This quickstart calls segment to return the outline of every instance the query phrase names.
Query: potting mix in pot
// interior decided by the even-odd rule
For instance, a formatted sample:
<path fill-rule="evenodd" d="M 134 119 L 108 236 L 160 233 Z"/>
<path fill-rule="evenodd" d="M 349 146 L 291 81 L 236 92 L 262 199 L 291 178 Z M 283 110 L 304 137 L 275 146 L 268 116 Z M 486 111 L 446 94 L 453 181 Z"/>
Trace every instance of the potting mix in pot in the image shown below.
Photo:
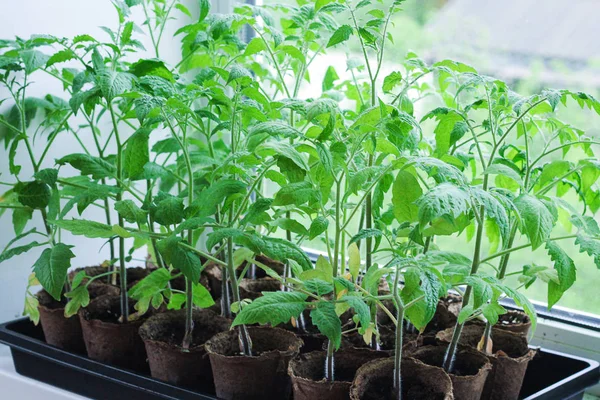
<path fill-rule="evenodd" d="M 231 15 L 211 13 L 208 0 L 192 11 L 178 0 L 114 0 L 118 21 L 102 38 L 83 34 L 70 39 L 44 35 L 0 41 L 0 81 L 8 94 L 0 124 L 11 177 L 2 177 L 7 189 L 0 199 L 0 213 L 11 212 L 15 235 L 0 256 L 0 261 L 18 264 L 20 253 L 39 252 L 27 290 L 25 313 L 43 329 L 47 343 L 102 362 L 223 399 L 517 399 L 529 361 L 536 355 L 527 344 L 536 327 L 536 312 L 523 291 L 538 279 L 548 284 L 548 307 L 553 307 L 576 280 L 576 266 L 561 244 L 572 241 L 600 267 L 600 230 L 594 215 L 600 207 L 598 142 L 556 115 L 566 107 L 586 108 L 600 115 L 600 102 L 582 92 L 548 89 L 528 97 L 460 62 L 445 60 L 429 64 L 411 52 L 399 64 L 389 21 L 401 8 L 403 1 L 298 1 L 298 5 L 257 6 L 237 5 Z M 310 76 L 328 51 L 342 51 L 346 45 L 358 47 L 361 58 L 328 67 L 317 94 Z M 101 239 L 111 258 L 91 267 L 71 265 L 84 238 Z M 39 75 L 58 81 L 65 92 L 35 98 L 29 94 Z M 159 50 L 166 42 L 181 44 L 181 59 L 176 65 L 161 61 Z M 164 27 L 182 17 L 192 21 L 167 40 Z M 547 251 L 553 263 L 548 267 L 536 265 L 532 250 Z M 65 140 L 82 146 L 77 153 L 61 154 Z M 144 267 L 132 268 L 139 250 L 149 255 Z M 511 262 L 513 252 L 531 256 L 529 264 Z M 315 258 L 303 249 L 316 244 L 325 250 Z M 149 36 L 153 48 L 144 50 L 138 37 Z M 521 311 L 505 309 L 503 299 L 512 299 Z M 90 210 L 101 208 L 103 219 L 89 219 Z"/>

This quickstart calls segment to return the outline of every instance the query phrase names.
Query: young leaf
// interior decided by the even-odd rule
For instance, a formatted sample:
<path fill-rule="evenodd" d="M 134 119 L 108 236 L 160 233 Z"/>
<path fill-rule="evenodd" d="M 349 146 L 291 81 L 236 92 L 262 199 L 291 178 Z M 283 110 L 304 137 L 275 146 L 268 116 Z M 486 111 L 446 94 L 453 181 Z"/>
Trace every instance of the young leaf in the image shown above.
<path fill-rule="evenodd" d="M 301 273 L 300 278 L 304 281 L 312 279 L 319 279 L 329 283 L 333 282 L 333 270 L 331 265 L 329 261 L 324 257 L 320 255 L 318 258 L 314 269 L 305 270 Z"/>
<path fill-rule="evenodd" d="M 565 292 L 572 286 L 576 279 L 576 268 L 573 261 L 564 250 L 555 243 L 551 241 L 546 241 L 546 248 L 554 264 L 554 267 L 558 272 L 559 285 L 552 281 L 548 282 L 548 310 L 557 303 Z"/>
<path fill-rule="evenodd" d="M 89 238 L 110 238 L 116 235 L 115 234 L 111 226 L 94 221 L 75 219 L 70 220 L 65 220 L 47 221 L 51 224 L 68 231 L 75 235 L 82 235 Z"/>
<path fill-rule="evenodd" d="M 20 235 L 23 231 L 28 221 L 31 220 L 33 211 L 31 208 L 18 208 L 13 210 L 12 217 L 12 221 L 14 229 L 15 235 Z"/>
<path fill-rule="evenodd" d="M 147 212 L 139 208 L 133 201 L 128 199 L 126 200 L 115 202 L 114 207 L 118 214 L 122 216 L 127 222 L 133 223 L 137 223 L 142 224 L 147 222 Z"/>
<path fill-rule="evenodd" d="M 352 27 L 348 25 L 343 25 L 337 29 L 331 37 L 327 45 L 328 48 L 336 45 L 343 42 L 347 41 L 350 37 L 352 35 L 353 31 Z"/>
<path fill-rule="evenodd" d="M 342 301 L 346 301 L 350 307 L 354 309 L 355 313 L 358 315 L 361 327 L 361 332 L 362 334 L 371 323 L 371 316 L 369 307 L 361 297 L 355 296 L 346 295 L 341 298 Z"/>
<path fill-rule="evenodd" d="M 329 222 L 326 218 L 322 216 L 318 216 L 318 217 L 314 219 L 311 223 L 309 230 L 309 239 L 312 240 L 314 239 L 326 231 L 328 227 L 329 223 Z"/>
<path fill-rule="evenodd" d="M 423 193 L 418 181 L 414 175 L 406 171 L 400 171 L 397 175 L 392 190 L 393 195 L 392 200 L 394 215 L 399 222 L 416 222 L 418 219 L 419 207 L 414 203 L 421 197 Z"/>
<path fill-rule="evenodd" d="M 51 296 L 60 301 L 61 295 L 66 278 L 67 272 L 71 265 L 71 258 L 76 257 L 70 249 L 74 246 L 70 246 L 60 243 L 52 247 L 44 250 L 37 261 L 33 265 L 36 276 L 39 281 L 44 288 Z"/>
<path fill-rule="evenodd" d="M 550 236 L 554 222 L 553 216 L 545 205 L 537 198 L 527 194 L 523 194 L 516 198 L 514 202 L 521 216 L 523 224 L 524 231 L 531 242 L 533 251 L 541 246 Z"/>
<path fill-rule="evenodd" d="M 135 76 L 131 74 L 123 72 L 118 72 L 107 69 L 104 69 L 97 74 L 96 79 L 97 84 L 100 89 L 103 96 L 109 103 L 116 97 L 124 93 L 132 88 L 133 83 Z"/>
<path fill-rule="evenodd" d="M 325 336 L 334 344 L 336 351 L 341 346 L 341 323 L 339 317 L 337 316 L 334 303 L 321 301 L 317 303 L 317 307 L 311 311 L 310 315 L 313 323 L 319 330 Z"/>
<path fill-rule="evenodd" d="M 45 183 L 38 181 L 32 181 L 20 185 L 16 190 L 18 194 L 18 200 L 23 205 L 35 209 L 44 209 L 50 202 L 52 193 L 50 187 Z"/>
<path fill-rule="evenodd" d="M 360 255 L 360 251 L 356 243 L 352 241 L 348 248 L 348 257 L 349 255 L 348 267 L 351 275 L 354 281 L 356 281 L 358 277 L 360 271 L 361 261 Z"/>
<path fill-rule="evenodd" d="M 265 324 L 269 323 L 273 325 L 288 322 L 292 318 L 297 318 L 304 310 L 307 304 L 307 295 L 297 292 L 264 292 L 262 296 L 258 298 L 243 308 L 233 321 L 232 326 L 247 324 Z"/>
<path fill-rule="evenodd" d="M 70 298 L 65 307 L 64 315 L 67 319 L 77 314 L 79 309 L 88 305 L 90 301 L 89 291 L 85 285 L 74 288 L 72 291 L 65 294 L 65 297 Z"/>
<path fill-rule="evenodd" d="M 0 254 L 0 263 L 20 254 L 24 253 L 35 247 L 41 246 L 46 243 L 41 243 L 34 241 L 28 244 L 7 249 Z"/>
<path fill-rule="evenodd" d="M 151 129 L 141 128 L 136 131 L 128 140 L 123 155 L 123 163 L 125 176 L 133 180 L 136 179 L 144 179 L 144 166 L 150 161 L 149 156 L 149 151 L 148 142 Z"/>

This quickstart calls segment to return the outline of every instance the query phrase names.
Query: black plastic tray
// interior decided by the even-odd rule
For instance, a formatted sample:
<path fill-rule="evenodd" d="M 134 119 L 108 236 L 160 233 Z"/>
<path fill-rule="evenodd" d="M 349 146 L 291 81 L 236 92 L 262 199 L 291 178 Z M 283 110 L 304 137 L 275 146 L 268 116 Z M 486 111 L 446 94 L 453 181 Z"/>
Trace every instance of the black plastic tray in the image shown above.
<path fill-rule="evenodd" d="M 0 342 L 10 346 L 16 371 L 20 374 L 93 399 L 132 400 L 142 399 L 147 400 L 161 399 L 194 400 L 208 400 L 217 398 L 187 390 L 156 380 L 152 378 L 91 360 L 84 356 L 66 352 L 45 343 L 41 329 L 35 326 L 27 318 L 20 318 L 0 325 Z M 553 351 L 541 349 L 529 365 L 521 393 L 520 398 L 526 400 L 581 399 L 586 388 L 598 383 L 600 376 L 599 362 Z"/>

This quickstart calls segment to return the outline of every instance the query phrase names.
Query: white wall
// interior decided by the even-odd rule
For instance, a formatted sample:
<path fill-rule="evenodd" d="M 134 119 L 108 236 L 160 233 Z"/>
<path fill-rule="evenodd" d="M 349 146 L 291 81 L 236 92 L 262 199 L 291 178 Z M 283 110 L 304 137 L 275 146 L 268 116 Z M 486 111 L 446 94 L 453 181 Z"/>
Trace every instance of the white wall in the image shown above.
<path fill-rule="evenodd" d="M 116 12 L 110 0 L 21 0 L 6 2 L 0 15 L 0 39 L 11 39 L 17 36 L 27 39 L 30 35 L 43 33 L 61 37 L 72 37 L 79 34 L 89 34 L 98 38 L 107 38 L 107 34 L 97 27 L 104 26 L 115 28 L 118 22 Z M 0 322 L 21 316 L 28 275 L 43 248 L 39 248 L 0 264 Z M 64 234 L 62 239 L 64 243 L 75 245 L 76 258 L 72 260 L 72 266 L 84 266 L 97 264 L 110 257 L 108 244 L 99 252 L 104 240 L 93 240 Z M 49 92 L 69 100 L 61 86 L 54 78 L 38 71 L 32 77 L 33 82 L 26 95 L 42 97 Z M 175 30 L 185 22 L 184 17 L 172 22 L 165 32 L 160 51 L 160 56 L 173 66 L 180 58 L 180 45 L 178 39 L 170 39 Z M 81 148 L 69 134 L 61 133 L 54 146 L 54 151 L 49 153 L 42 168 L 53 167 L 54 159 L 71 152 L 81 152 Z M 0 219 L 0 251 L 6 244 L 13 236 L 11 212 L 7 211 Z M 8 160 L 5 151 L 0 149 L 0 181 L 14 182 L 8 171 Z M 30 180 L 32 170 L 28 166 L 29 159 L 22 147 L 17 158 L 19 164 L 23 165 L 21 180 Z M 83 216 L 103 220 L 103 210 L 90 206 Z M 143 42 L 149 53 L 140 56 L 153 57 L 151 41 L 148 36 L 138 34 L 137 38 Z M 217 12 L 227 12 L 227 1 L 217 0 L 213 10 Z M 143 21 L 141 7 L 133 8 L 132 14 L 137 23 Z M 28 228 L 36 226 L 43 232 L 38 211 Z M 185 2 L 193 15 L 197 10 L 197 2 L 191 0 Z M 84 142 L 94 148 L 88 131 L 82 133 Z M 39 154 L 45 143 L 45 138 L 38 138 L 36 145 Z M 5 89 L 0 89 L 0 100 L 10 96 Z M 8 188 L 0 185 L 0 194 Z M 2 106 L 0 112 L 4 112 L 7 106 Z M 183 15 L 176 11 L 177 16 Z"/>

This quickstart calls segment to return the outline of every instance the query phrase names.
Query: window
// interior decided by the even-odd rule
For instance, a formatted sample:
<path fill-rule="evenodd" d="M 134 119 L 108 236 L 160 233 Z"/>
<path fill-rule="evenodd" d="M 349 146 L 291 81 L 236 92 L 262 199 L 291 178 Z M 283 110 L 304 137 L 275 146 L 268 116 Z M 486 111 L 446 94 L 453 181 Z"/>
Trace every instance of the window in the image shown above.
<path fill-rule="evenodd" d="M 410 49 L 429 62 L 450 58 L 474 66 L 480 73 L 500 78 L 508 83 L 518 92 L 532 95 L 544 88 L 572 88 L 596 95 L 600 87 L 600 44 L 593 39 L 596 28 L 588 16 L 600 13 L 600 3 L 577 0 L 577 7 L 554 0 L 541 6 L 537 1 L 484 2 L 473 0 L 425 0 L 406 2 L 403 6 L 404 10 L 394 16 L 390 29 L 396 42 L 389 47 L 382 76 L 394 70 Z M 589 256 L 583 253 L 572 243 L 560 243 L 576 263 L 578 277 L 576 283 L 561 299 L 557 312 L 573 316 L 569 309 L 591 314 L 600 314 L 600 297 L 593 295 L 598 279 L 598 270 Z M 334 66 L 342 80 L 350 74 L 345 67 L 348 59 L 362 56 L 356 42 L 350 41 L 348 46 L 335 46 L 317 60 L 311 68 L 310 82 L 303 82 L 299 98 L 316 97 L 322 90 L 322 82 L 329 66 Z M 595 137 L 600 137 L 600 121 L 586 111 L 570 108 L 568 114 L 558 114 L 561 119 Z M 551 266 L 551 260 L 543 246 L 532 253 L 528 250 L 513 253 L 509 270 L 515 272 L 532 263 Z M 532 284 L 527 290 L 528 296 L 539 302 L 541 311 L 547 300 L 547 283 L 539 281 Z M 466 254 L 472 253 L 472 244 L 461 240 L 460 248 L 456 249 L 455 238 L 438 237 L 440 247 L 451 247 Z M 278 4 L 296 5 L 295 0 L 258 0 L 259 4 L 270 6 Z M 555 231 L 556 235 L 569 234 L 568 215 L 558 215 L 559 219 L 564 220 L 563 232 Z M 303 246 L 322 251 L 326 248 L 322 242 L 303 242 Z M 586 156 L 581 152 L 567 155 L 571 161 Z M 563 159 L 563 154 L 557 152 L 545 162 Z M 337 22 L 341 25 L 350 17 L 342 13 Z M 514 278 L 508 281 L 515 286 L 523 284 Z M 365 77 L 364 71 L 354 77 L 359 81 Z M 436 99 L 425 99 L 429 106 L 436 103 Z M 365 16 L 370 7 L 359 9 Z"/>

